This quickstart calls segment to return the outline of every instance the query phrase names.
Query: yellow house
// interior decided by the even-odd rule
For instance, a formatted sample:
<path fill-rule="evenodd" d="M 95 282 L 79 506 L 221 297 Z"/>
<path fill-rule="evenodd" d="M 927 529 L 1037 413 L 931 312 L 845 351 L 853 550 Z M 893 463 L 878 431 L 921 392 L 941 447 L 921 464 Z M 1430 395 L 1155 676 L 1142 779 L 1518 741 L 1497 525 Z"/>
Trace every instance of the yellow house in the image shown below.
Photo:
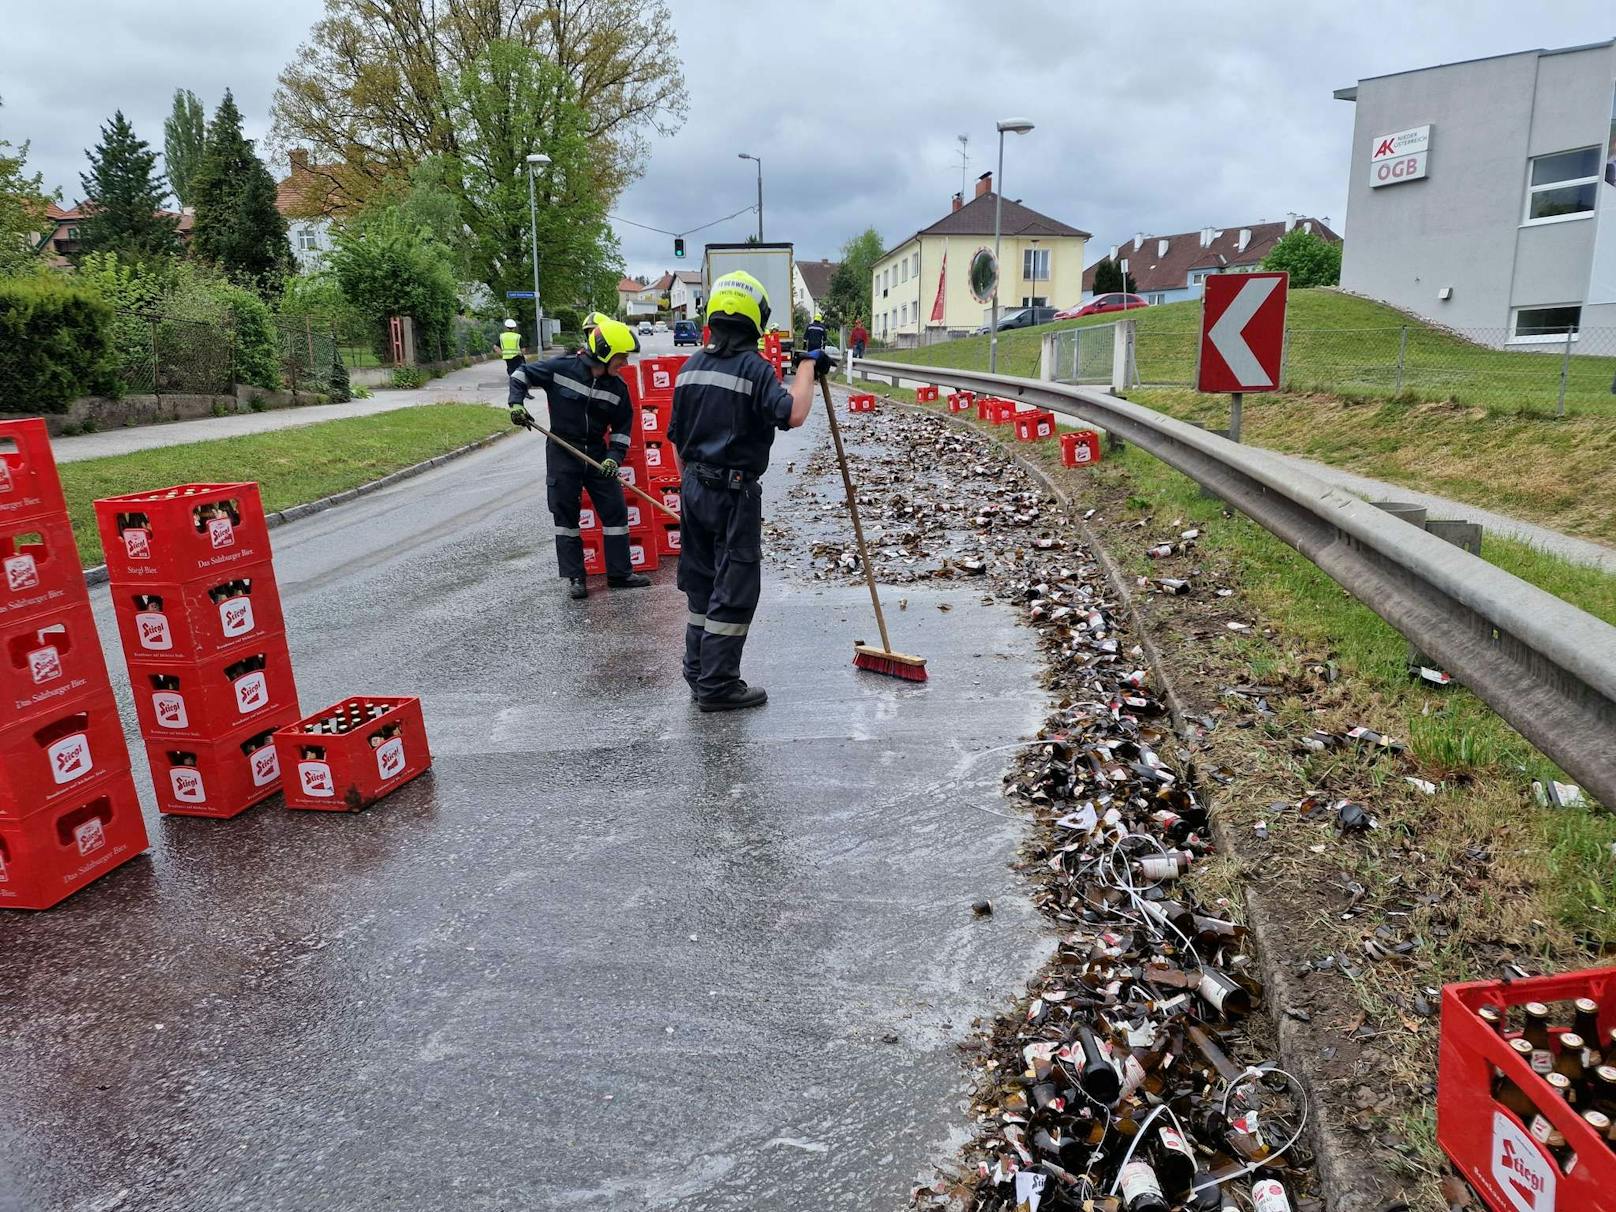
<path fill-rule="evenodd" d="M 995 203 L 991 173 L 984 173 L 977 181 L 974 198 L 967 204 L 956 193 L 950 213 L 884 254 L 873 271 L 870 333 L 878 339 L 914 345 L 921 337 L 968 333 L 987 324 L 992 291 L 972 292 L 972 263 L 979 252 L 992 253 Z M 1071 307 L 1082 299 L 1085 247 L 1090 234 L 1007 199 L 1002 200 L 1001 259 L 1003 271 L 999 289 L 1001 311 L 1023 306 Z"/>

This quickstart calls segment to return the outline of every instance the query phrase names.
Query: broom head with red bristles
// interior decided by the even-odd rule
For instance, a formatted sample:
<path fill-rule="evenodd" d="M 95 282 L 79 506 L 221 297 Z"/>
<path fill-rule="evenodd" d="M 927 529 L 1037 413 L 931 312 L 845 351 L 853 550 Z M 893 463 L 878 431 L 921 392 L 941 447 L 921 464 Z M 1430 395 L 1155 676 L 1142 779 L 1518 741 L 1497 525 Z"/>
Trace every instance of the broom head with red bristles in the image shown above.
<path fill-rule="evenodd" d="M 855 649 L 854 664 L 858 669 L 918 682 L 927 681 L 926 658 L 894 652 L 857 642 Z"/>

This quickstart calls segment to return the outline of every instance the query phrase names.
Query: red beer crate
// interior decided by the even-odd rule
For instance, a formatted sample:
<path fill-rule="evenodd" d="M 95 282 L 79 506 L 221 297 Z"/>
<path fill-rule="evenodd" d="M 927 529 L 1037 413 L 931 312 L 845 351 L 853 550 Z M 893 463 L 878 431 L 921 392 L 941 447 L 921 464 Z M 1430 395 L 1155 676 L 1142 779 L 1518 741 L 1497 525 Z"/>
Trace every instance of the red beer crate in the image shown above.
<path fill-rule="evenodd" d="M 666 508 L 676 515 L 682 514 L 682 489 L 678 483 L 668 484 L 664 483 L 657 486 L 652 495 L 658 497 Z M 665 515 L 659 515 L 664 522 L 672 523 Z"/>
<path fill-rule="evenodd" d="M 639 373 L 638 369 L 634 364 L 630 363 L 625 365 L 615 372 L 628 385 L 630 401 L 637 408 L 643 398 Z"/>
<path fill-rule="evenodd" d="M 109 686 L 103 682 L 75 698 L 52 704 L 49 709 L 0 730 L 0 818 L 19 819 L 32 815 L 48 806 L 79 795 L 79 789 L 107 775 L 128 770 L 129 759 L 117 708 Z"/>
<path fill-rule="evenodd" d="M 0 727 L 50 709 L 55 704 L 87 692 L 108 686 L 108 676 L 93 614 L 88 604 L 74 604 L 24 620 L 0 622 Z"/>
<path fill-rule="evenodd" d="M 665 521 L 661 528 L 661 532 L 658 538 L 658 555 L 663 558 L 677 558 L 681 550 L 681 530 L 679 524 Z"/>
<path fill-rule="evenodd" d="M 671 417 L 671 403 L 657 401 L 645 401 L 640 407 L 641 429 L 640 437 L 642 441 L 665 440 L 669 421 Z"/>
<path fill-rule="evenodd" d="M 876 395 L 869 393 L 855 393 L 848 396 L 848 409 L 849 413 L 868 412 L 872 413 L 876 411 Z"/>
<path fill-rule="evenodd" d="M 89 601 L 70 524 L 64 516 L 9 522 L 0 528 L 0 621 L 10 622 Z"/>
<path fill-rule="evenodd" d="M 589 536 L 601 537 L 602 531 L 598 515 L 586 491 L 581 494 L 580 505 L 580 516 L 579 527 L 582 537 L 587 542 Z"/>
<path fill-rule="evenodd" d="M 987 411 L 986 420 L 995 425 L 1011 424 L 1017 412 L 1017 406 L 1014 401 L 997 398 L 987 400 Z"/>
<path fill-rule="evenodd" d="M 679 474 L 677 457 L 670 443 L 660 440 L 649 440 L 644 443 L 644 459 L 649 483 L 665 482 L 671 477 L 676 480 Z"/>
<path fill-rule="evenodd" d="M 260 644 L 192 663 L 130 657 L 126 659 L 140 730 L 148 740 L 175 738 L 213 739 L 263 721 L 297 715 L 298 703 L 292 664 L 283 633 L 260 637 Z"/>
<path fill-rule="evenodd" d="M 1599 1003 L 1599 1037 L 1606 1041 L 1616 1020 L 1616 967 L 1513 981 L 1483 981 L 1449 985 L 1443 988 L 1437 1100 L 1437 1140 L 1457 1168 L 1495 1212 L 1612 1212 L 1616 1207 L 1616 1152 L 1509 1045 L 1477 1016 L 1478 1009 L 1487 1003 L 1502 1009 L 1530 1002 L 1561 1003 L 1587 997 Z M 1495 1072 L 1528 1094 L 1538 1113 L 1533 1124 L 1525 1124 L 1492 1096 Z M 1557 1130 L 1572 1155 L 1565 1166 L 1534 1137 L 1534 1127 L 1540 1137 Z"/>
<path fill-rule="evenodd" d="M 284 632 L 284 620 L 272 564 L 268 562 L 234 567 L 220 579 L 194 580 L 183 584 L 166 582 L 112 583 L 111 594 L 125 654 L 145 660 L 197 661 L 253 645 L 264 636 Z"/>
<path fill-rule="evenodd" d="M 644 359 L 639 363 L 643 395 L 646 400 L 671 400 L 678 372 L 689 358 L 685 354 Z"/>
<path fill-rule="evenodd" d="M 939 399 L 940 389 L 937 385 L 921 385 L 915 389 L 915 399 L 917 403 L 933 403 Z"/>
<path fill-rule="evenodd" d="M 281 790 L 281 759 L 274 742 L 275 731 L 297 717 L 296 707 L 278 712 L 213 740 L 157 737 L 147 738 L 146 748 L 159 810 L 166 814 L 228 819 L 237 815 Z"/>
<path fill-rule="evenodd" d="M 257 483 L 185 484 L 152 492 L 130 494 L 95 501 L 95 510 L 111 581 L 143 581 L 187 582 L 199 578 L 224 578 L 232 568 L 270 560 L 272 552 Z"/>
<path fill-rule="evenodd" d="M 1034 442 L 1043 440 L 1053 436 L 1055 432 L 1055 421 L 1053 413 L 1042 409 L 1035 409 L 1015 414 L 1013 420 L 1017 441 Z"/>
<path fill-rule="evenodd" d="M 46 426 L 42 419 L 0 421 L 0 526 L 36 517 L 65 516 L 66 508 Z"/>
<path fill-rule="evenodd" d="M 629 538 L 630 563 L 633 572 L 650 572 L 658 569 L 660 562 L 660 539 L 654 528 L 647 527 L 637 531 L 631 531 Z"/>
<path fill-rule="evenodd" d="M 972 408 L 975 402 L 975 394 L 966 390 L 949 394 L 947 400 L 949 411 L 953 413 L 968 411 Z"/>
<path fill-rule="evenodd" d="M 1101 458 L 1101 452 L 1099 435 L 1091 430 L 1078 430 L 1060 434 L 1060 445 L 1063 464 L 1068 467 L 1084 466 L 1099 462 Z"/>
<path fill-rule="evenodd" d="M 274 738 L 284 772 L 283 789 L 287 808 L 358 812 L 429 769 L 432 761 L 418 697 L 357 696 L 279 730 Z M 343 734 L 312 730 L 346 709 L 363 722 Z M 371 718 L 370 710 L 383 707 L 382 713 Z"/>
<path fill-rule="evenodd" d="M 132 775 L 126 770 L 80 787 L 75 796 L 16 821 L 0 818 L 0 908 L 39 910 L 48 908 L 146 850 L 149 844 Z"/>
<path fill-rule="evenodd" d="M 603 575 L 606 571 L 603 536 L 597 534 L 583 536 L 583 562 L 585 575 Z"/>

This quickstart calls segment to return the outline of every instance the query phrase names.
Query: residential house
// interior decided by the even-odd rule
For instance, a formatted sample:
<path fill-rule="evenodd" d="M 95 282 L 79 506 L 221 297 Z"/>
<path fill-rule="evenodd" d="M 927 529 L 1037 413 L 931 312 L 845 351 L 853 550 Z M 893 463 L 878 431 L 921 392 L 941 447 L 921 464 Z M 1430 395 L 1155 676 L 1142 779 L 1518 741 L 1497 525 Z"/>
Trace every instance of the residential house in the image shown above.
<path fill-rule="evenodd" d="M 54 268 L 67 268 L 71 263 L 71 259 L 81 251 L 80 226 L 92 211 L 91 203 L 81 202 L 65 209 L 48 202 L 46 213 L 49 230 L 34 235 L 34 249 Z M 187 207 L 179 212 L 164 210 L 157 211 L 160 216 L 177 218 L 176 232 L 182 244 L 188 242 L 194 226 L 194 211 Z"/>
<path fill-rule="evenodd" d="M 829 294 L 831 280 L 840 264 L 826 260 L 811 261 L 798 260 L 793 262 L 794 273 L 793 290 L 793 305 L 803 308 L 810 316 L 822 309 Z"/>
<path fill-rule="evenodd" d="M 699 322 L 703 319 L 701 312 L 703 302 L 702 287 L 702 275 L 700 271 L 676 271 L 669 292 L 669 304 L 675 318 L 693 319 Z"/>
<path fill-rule="evenodd" d="M 289 176 L 277 182 L 276 208 L 287 221 L 289 237 L 299 272 L 309 272 L 321 267 L 326 253 L 332 249 L 332 219 L 341 209 L 340 192 L 333 166 L 312 163 L 307 150 L 299 149 L 291 152 Z"/>
<path fill-rule="evenodd" d="M 623 277 L 617 285 L 620 312 L 625 318 L 633 320 L 653 316 L 657 313 L 660 294 L 658 282 L 644 283 L 632 278 Z"/>
<path fill-rule="evenodd" d="M 923 334 L 967 333 L 986 324 L 993 292 L 973 293 L 971 264 L 983 251 L 992 256 L 996 202 L 991 171 L 979 177 L 973 199 L 967 203 L 955 194 L 951 212 L 886 252 L 873 270 L 871 332 L 874 337 L 900 344 L 916 344 Z M 1016 200 L 1002 199 L 1000 309 L 1037 305 L 1069 306 L 1080 298 L 1087 232 L 1026 207 Z"/>
<path fill-rule="evenodd" d="M 1168 235 L 1136 234 L 1131 242 L 1111 248 L 1107 255 L 1121 267 L 1124 261 L 1133 289 L 1152 305 L 1200 298 L 1206 277 L 1214 274 L 1254 272 L 1281 237 L 1297 226 L 1335 244 L 1342 239 L 1321 220 L 1292 216 L 1283 220 L 1222 229 L 1210 228 Z M 1092 299 L 1095 265 L 1083 271 L 1083 300 Z"/>

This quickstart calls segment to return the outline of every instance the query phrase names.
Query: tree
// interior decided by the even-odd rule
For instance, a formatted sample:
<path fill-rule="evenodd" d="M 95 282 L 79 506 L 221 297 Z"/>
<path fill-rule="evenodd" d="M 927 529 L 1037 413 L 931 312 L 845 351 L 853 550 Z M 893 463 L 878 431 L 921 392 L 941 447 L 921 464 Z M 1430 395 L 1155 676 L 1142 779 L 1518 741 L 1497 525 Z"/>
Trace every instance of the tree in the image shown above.
<path fill-rule="evenodd" d="M 342 195 L 364 204 L 387 182 L 405 180 L 416 164 L 432 155 L 468 159 L 466 140 L 487 144 L 488 132 L 471 136 L 463 109 L 465 67 L 486 62 L 497 44 L 514 46 L 535 64 L 555 69 L 546 89 L 528 98 L 538 107 L 522 123 L 550 130 L 562 105 L 576 105 L 582 113 L 582 135 L 592 152 L 586 171 L 592 189 L 608 202 L 641 173 L 646 147 L 645 129 L 671 135 L 685 116 L 686 102 L 673 21 L 663 0 L 569 0 L 541 5 L 525 0 L 492 0 L 447 4 L 427 0 L 326 0 L 326 13 L 280 76 L 274 104 L 275 132 L 283 144 L 310 144 L 333 152 Z"/>
<path fill-rule="evenodd" d="M 370 322 L 379 342 L 383 322 L 391 315 L 408 315 L 416 320 L 418 349 L 427 350 L 447 343 L 457 300 L 451 254 L 422 229 L 410 227 L 396 206 L 377 208 L 337 228 L 328 262 L 349 305 Z"/>
<path fill-rule="evenodd" d="M 840 264 L 833 274 L 822 309 L 828 323 L 849 324 L 861 319 L 868 325 L 872 312 L 872 278 L 874 267 L 883 255 L 884 247 L 879 233 L 872 227 L 844 242 L 840 254 Z"/>
<path fill-rule="evenodd" d="M 79 179 L 88 199 L 87 216 L 80 224 L 82 252 L 116 251 L 135 259 L 172 256 L 178 252 L 177 217 L 160 210 L 168 189 L 164 177 L 155 171 L 156 155 L 145 141 L 138 138 L 120 109 L 101 129 L 101 142 L 87 154 L 91 170 Z"/>
<path fill-rule="evenodd" d="M 45 192 L 41 175 L 37 173 L 30 175 L 25 172 L 29 145 L 26 141 L 16 148 L 8 141 L 0 138 L 0 275 L 10 274 L 28 264 L 34 256 L 32 239 L 49 230 L 46 209 L 53 196 Z"/>
<path fill-rule="evenodd" d="M 1134 293 L 1137 285 L 1131 273 L 1124 274 L 1118 261 L 1106 257 L 1096 264 L 1091 294 L 1096 296 L 1108 293 L 1126 292 Z"/>
<path fill-rule="evenodd" d="M 201 164 L 206 144 L 206 122 L 204 108 L 199 98 L 189 90 L 175 90 L 170 116 L 164 122 L 164 150 L 165 168 L 170 186 L 180 206 L 194 205 L 192 183 Z"/>
<path fill-rule="evenodd" d="M 276 207 L 276 184 L 243 132 L 240 113 L 228 89 L 208 128 L 204 155 L 191 184 L 195 213 L 191 252 L 200 259 L 216 265 L 235 281 L 268 295 L 276 294 L 292 261 L 285 220 Z"/>
<path fill-rule="evenodd" d="M 1343 245 L 1337 241 L 1329 241 L 1300 227 L 1295 227 L 1277 242 L 1261 262 L 1264 270 L 1289 272 L 1290 287 L 1294 289 L 1339 285 Z"/>

